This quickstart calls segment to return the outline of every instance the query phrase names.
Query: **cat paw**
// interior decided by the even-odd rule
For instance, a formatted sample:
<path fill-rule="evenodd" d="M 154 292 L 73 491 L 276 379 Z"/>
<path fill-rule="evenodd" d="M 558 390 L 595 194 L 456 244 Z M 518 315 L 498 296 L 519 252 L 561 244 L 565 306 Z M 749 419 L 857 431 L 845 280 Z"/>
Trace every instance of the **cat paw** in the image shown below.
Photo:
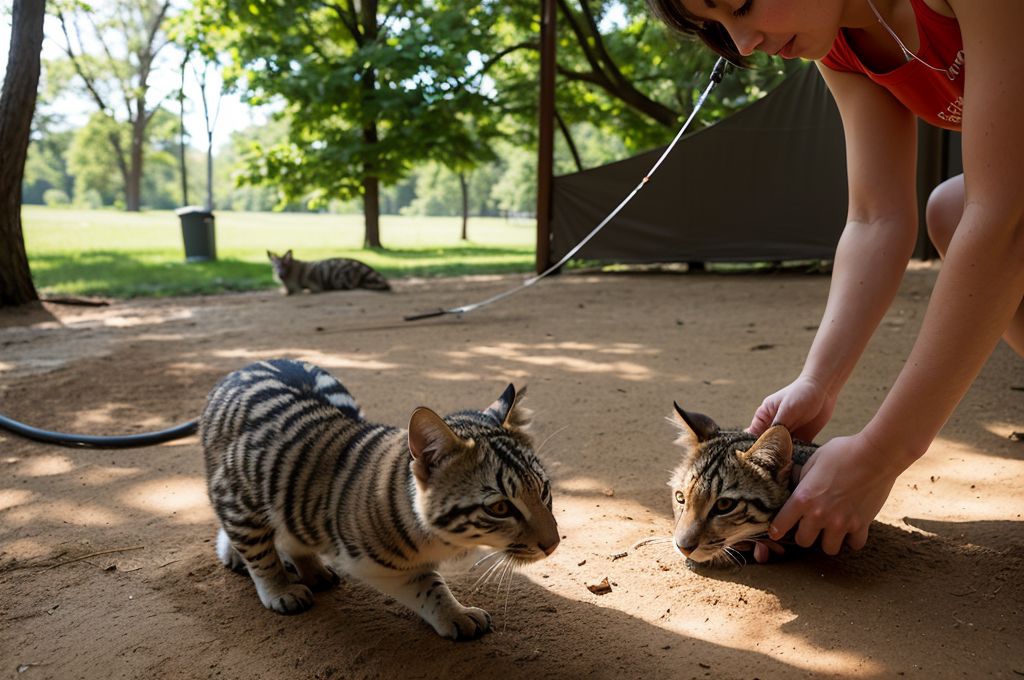
<path fill-rule="evenodd" d="M 309 588 L 301 584 L 291 584 L 280 593 L 267 599 L 270 601 L 264 603 L 266 607 L 280 614 L 291 615 L 303 613 L 312 607 L 314 603 L 312 593 Z"/>
<path fill-rule="evenodd" d="M 313 592 L 319 592 L 330 589 L 339 585 L 341 580 L 339 574 L 331 567 L 327 566 L 323 566 L 321 571 L 316 572 L 310 584 L 308 577 L 304 582 Z"/>
<path fill-rule="evenodd" d="M 480 608 L 468 607 L 456 612 L 446 621 L 439 622 L 435 627 L 438 633 L 444 638 L 456 641 L 467 641 L 477 639 L 489 631 L 491 624 L 491 617 L 488 612 Z"/>
<path fill-rule="evenodd" d="M 293 583 L 301 583 L 314 592 L 320 592 L 337 586 L 341 580 L 337 571 L 331 567 L 323 564 L 321 560 L 315 555 L 298 557 L 291 561 L 285 561 L 285 566 Z"/>

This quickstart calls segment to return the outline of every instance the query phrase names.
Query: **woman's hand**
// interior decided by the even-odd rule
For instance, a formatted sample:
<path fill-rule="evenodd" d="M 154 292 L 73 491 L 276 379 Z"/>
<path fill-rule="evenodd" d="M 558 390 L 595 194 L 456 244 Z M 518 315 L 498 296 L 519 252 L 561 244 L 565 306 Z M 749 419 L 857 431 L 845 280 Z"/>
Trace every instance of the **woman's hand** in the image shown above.
<path fill-rule="evenodd" d="M 773 521 L 769 531 L 769 539 L 777 541 L 799 522 L 795 538 L 798 545 L 809 548 L 820 536 L 823 552 L 832 555 L 837 554 L 844 542 L 854 549 L 860 549 L 866 542 L 870 524 L 883 505 L 903 468 L 870 442 L 863 432 L 850 437 L 836 438 L 819 448 L 803 467 L 800 480 L 792 495 Z"/>
<path fill-rule="evenodd" d="M 821 383 L 814 378 L 801 375 L 791 384 L 766 398 L 756 412 L 748 431 L 758 436 L 775 423 L 786 425 L 793 437 L 809 442 L 818 434 L 831 417 L 835 406 L 836 397 L 829 394 Z"/>

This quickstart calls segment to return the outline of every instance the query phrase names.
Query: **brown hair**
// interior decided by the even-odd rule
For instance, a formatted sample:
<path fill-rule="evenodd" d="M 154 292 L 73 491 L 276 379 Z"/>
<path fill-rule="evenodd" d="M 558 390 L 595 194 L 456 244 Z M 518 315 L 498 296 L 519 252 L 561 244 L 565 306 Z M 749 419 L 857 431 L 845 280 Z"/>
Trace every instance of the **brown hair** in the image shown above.
<path fill-rule="evenodd" d="M 748 60 L 739 53 L 732 38 L 720 23 L 705 21 L 689 13 L 678 0 L 646 0 L 648 8 L 653 15 L 667 25 L 671 30 L 682 34 L 696 36 L 712 51 L 737 66 L 745 66 Z"/>

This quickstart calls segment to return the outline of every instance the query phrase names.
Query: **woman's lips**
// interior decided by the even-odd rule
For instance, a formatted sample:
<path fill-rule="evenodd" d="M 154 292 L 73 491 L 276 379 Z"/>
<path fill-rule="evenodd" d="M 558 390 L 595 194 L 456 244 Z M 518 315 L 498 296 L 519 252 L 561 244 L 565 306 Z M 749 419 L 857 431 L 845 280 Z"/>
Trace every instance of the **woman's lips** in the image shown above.
<path fill-rule="evenodd" d="M 782 47 L 775 54 L 784 58 L 789 59 L 793 58 L 792 51 L 794 47 L 796 36 L 795 36 Z"/>

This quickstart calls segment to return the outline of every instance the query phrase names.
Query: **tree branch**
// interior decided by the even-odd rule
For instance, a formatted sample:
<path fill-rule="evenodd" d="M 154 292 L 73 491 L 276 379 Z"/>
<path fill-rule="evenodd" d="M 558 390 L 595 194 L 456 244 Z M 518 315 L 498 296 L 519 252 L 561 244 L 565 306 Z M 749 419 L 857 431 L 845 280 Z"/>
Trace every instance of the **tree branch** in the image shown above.
<path fill-rule="evenodd" d="M 118 63 L 109 48 L 91 14 L 88 14 L 87 17 L 95 35 L 108 59 L 111 64 Z M 132 101 L 130 83 L 127 83 L 119 77 L 117 79 L 122 91 L 122 95 L 127 110 L 129 122 L 134 120 L 134 116 L 131 105 Z M 127 33 L 124 22 L 122 21 L 121 28 L 123 33 Z M 81 43 L 81 38 L 80 33 L 78 34 L 80 45 Z M 76 22 L 76 33 L 78 33 L 77 24 Z"/>
<path fill-rule="evenodd" d="M 322 5 L 328 8 L 334 10 L 355 41 L 358 47 L 362 48 L 364 44 L 364 40 L 359 28 L 359 21 L 351 3 L 340 5 L 333 3 L 327 2 Z"/>
<path fill-rule="evenodd" d="M 581 7 L 594 41 L 594 48 L 598 54 L 598 59 L 610 73 L 610 77 L 620 86 L 629 82 L 621 73 L 611 56 L 608 52 L 604 44 L 603 37 L 598 28 L 596 21 L 590 8 L 588 0 L 580 0 Z"/>
<path fill-rule="evenodd" d="M 585 0 L 581 0 L 588 28 L 594 35 L 590 36 L 579 24 L 565 0 L 558 0 L 558 4 L 576 36 L 581 49 L 592 70 L 588 72 L 572 71 L 561 66 L 557 67 L 559 74 L 571 80 L 590 83 L 604 89 L 608 93 L 667 127 L 674 127 L 677 123 L 680 114 L 659 102 L 651 99 L 635 88 L 631 82 L 623 76 L 611 56 L 605 49 L 594 18 Z M 593 48 L 588 40 L 592 37 L 594 41 Z"/>
<path fill-rule="evenodd" d="M 484 75 L 505 57 L 512 53 L 521 49 L 539 49 L 539 44 L 537 40 L 531 40 L 516 44 L 499 51 L 490 59 L 486 61 L 481 69 L 475 74 L 478 78 Z"/>
<path fill-rule="evenodd" d="M 65 52 L 71 60 L 77 74 L 81 77 L 87 88 L 102 111 L 112 111 L 103 98 L 96 89 L 92 78 L 84 72 L 84 69 L 76 56 L 72 47 L 63 13 L 59 10 L 57 13 L 66 42 Z"/>
<path fill-rule="evenodd" d="M 594 55 L 589 43 L 587 34 L 579 24 L 575 16 L 567 4 L 566 0 L 558 0 L 558 5 L 574 34 L 587 62 L 590 64 L 594 78 L 603 78 L 608 84 L 609 88 L 612 84 L 602 70 L 601 64 L 596 55 Z"/>
<path fill-rule="evenodd" d="M 582 172 L 584 169 L 577 149 L 569 129 L 560 114 L 555 110 L 555 118 L 574 160 L 578 171 Z"/>

